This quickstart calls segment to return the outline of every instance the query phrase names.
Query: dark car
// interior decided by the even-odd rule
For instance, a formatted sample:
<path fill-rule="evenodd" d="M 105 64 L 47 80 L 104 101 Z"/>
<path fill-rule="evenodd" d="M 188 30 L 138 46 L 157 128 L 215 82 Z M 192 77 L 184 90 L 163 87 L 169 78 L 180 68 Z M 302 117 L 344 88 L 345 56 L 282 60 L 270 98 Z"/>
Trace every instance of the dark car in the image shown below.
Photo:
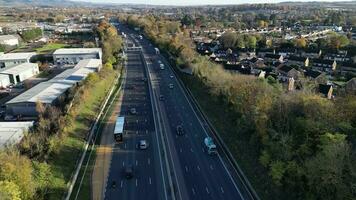
<path fill-rule="evenodd" d="M 182 126 L 183 125 L 178 125 L 176 129 L 177 133 L 177 135 L 183 135 L 184 134 L 184 130 Z"/>
<path fill-rule="evenodd" d="M 133 166 L 132 165 L 128 165 L 124 170 L 124 174 L 126 179 L 130 179 L 133 178 L 134 174 L 133 170 Z"/>
<path fill-rule="evenodd" d="M 163 95 L 160 95 L 159 98 L 160 101 L 164 101 L 165 100 Z"/>

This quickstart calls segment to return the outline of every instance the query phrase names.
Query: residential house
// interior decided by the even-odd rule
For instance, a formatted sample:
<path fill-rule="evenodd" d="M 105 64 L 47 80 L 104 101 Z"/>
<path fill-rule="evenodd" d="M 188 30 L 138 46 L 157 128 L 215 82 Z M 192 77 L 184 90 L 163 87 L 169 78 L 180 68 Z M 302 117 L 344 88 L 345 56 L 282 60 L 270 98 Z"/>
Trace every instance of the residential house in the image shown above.
<path fill-rule="evenodd" d="M 315 81 L 317 83 L 321 84 L 326 82 L 326 80 L 325 73 L 319 71 L 313 70 L 308 70 L 304 72 L 304 76 L 310 80 Z"/>
<path fill-rule="evenodd" d="M 289 80 L 289 78 L 293 78 L 294 80 L 298 80 L 300 76 L 300 72 L 294 68 L 288 65 L 281 64 L 277 69 L 278 74 L 279 73 L 278 79 L 283 82 L 285 82 Z"/>
<path fill-rule="evenodd" d="M 263 59 L 261 58 L 257 58 L 255 57 L 249 60 L 250 64 L 251 62 L 251 67 L 256 68 L 265 68 L 266 66 Z"/>
<path fill-rule="evenodd" d="M 292 55 L 288 57 L 287 61 L 289 65 L 297 65 L 305 67 L 309 67 L 309 59 L 308 57 L 304 57 L 294 56 Z"/>
<path fill-rule="evenodd" d="M 326 97 L 327 99 L 331 99 L 333 97 L 332 92 L 333 94 L 333 89 L 332 85 L 323 84 L 319 84 L 319 93 L 320 93 Z"/>
<path fill-rule="evenodd" d="M 314 70 L 324 71 L 330 73 L 336 70 L 337 64 L 338 63 L 334 60 L 335 61 L 330 60 L 318 59 L 313 59 L 312 62 L 312 66 Z"/>
<path fill-rule="evenodd" d="M 306 49 L 306 50 L 301 52 L 300 54 L 302 57 L 315 58 L 320 58 L 322 54 L 322 50 L 320 48 L 319 50 L 315 49 Z"/>
<path fill-rule="evenodd" d="M 356 94 L 356 77 L 353 78 L 347 82 L 346 81 L 345 89 L 347 93 Z"/>
<path fill-rule="evenodd" d="M 279 62 L 283 63 L 284 59 L 285 58 L 281 55 L 275 54 L 267 54 L 264 56 L 264 60 L 267 62 L 273 62 L 271 63 Z"/>

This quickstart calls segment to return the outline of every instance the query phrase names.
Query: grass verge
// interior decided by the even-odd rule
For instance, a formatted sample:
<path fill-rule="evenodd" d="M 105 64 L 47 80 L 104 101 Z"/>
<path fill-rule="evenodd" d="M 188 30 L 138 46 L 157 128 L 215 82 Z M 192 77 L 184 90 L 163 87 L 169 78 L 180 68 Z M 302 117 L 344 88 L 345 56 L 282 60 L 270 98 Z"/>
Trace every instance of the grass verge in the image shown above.
<path fill-rule="evenodd" d="M 70 45 L 59 43 L 49 43 L 39 48 L 35 49 L 37 53 L 41 53 L 50 52 L 60 48 L 66 48 L 70 46 Z"/>
<path fill-rule="evenodd" d="M 77 190 L 80 189 L 80 191 L 78 195 L 78 200 L 84 200 L 91 199 L 91 181 L 92 183 L 91 176 L 94 168 L 96 157 L 96 147 L 101 144 L 100 143 L 101 138 L 102 130 L 105 124 L 109 119 L 113 112 L 116 104 L 119 99 L 114 97 L 117 97 L 121 91 L 120 86 L 122 82 L 122 76 L 120 76 L 120 78 L 116 85 L 112 94 L 109 99 L 108 104 L 104 110 L 105 115 L 102 116 L 99 120 L 97 133 L 97 137 L 95 141 L 95 145 L 93 149 L 87 152 L 87 155 L 83 163 L 87 163 L 88 163 L 88 166 L 86 170 L 85 168 L 85 164 L 82 167 L 78 177 L 79 177 L 74 187 L 73 191 L 74 191 L 72 196 L 71 199 L 76 199 L 74 198 L 77 194 Z M 80 184 L 80 180 L 84 175 L 84 178 L 81 187 Z M 122 70 L 121 73 L 122 75 Z M 92 154 L 91 156 L 89 155 Z"/>
<path fill-rule="evenodd" d="M 84 143 L 92 122 L 93 116 L 95 116 L 100 109 L 102 101 L 104 100 L 112 85 L 116 77 L 117 73 L 112 73 L 107 77 L 97 82 L 88 92 L 87 98 L 79 105 L 77 117 L 76 117 L 72 126 L 68 130 L 68 135 L 63 141 L 60 147 L 58 152 L 50 158 L 49 163 L 51 167 L 53 175 L 52 184 L 51 183 L 52 188 L 50 188 L 51 194 L 49 195 L 49 199 L 61 199 L 63 195 L 67 190 L 67 184 L 70 179 L 75 168 L 79 157 L 82 151 L 83 151 Z"/>

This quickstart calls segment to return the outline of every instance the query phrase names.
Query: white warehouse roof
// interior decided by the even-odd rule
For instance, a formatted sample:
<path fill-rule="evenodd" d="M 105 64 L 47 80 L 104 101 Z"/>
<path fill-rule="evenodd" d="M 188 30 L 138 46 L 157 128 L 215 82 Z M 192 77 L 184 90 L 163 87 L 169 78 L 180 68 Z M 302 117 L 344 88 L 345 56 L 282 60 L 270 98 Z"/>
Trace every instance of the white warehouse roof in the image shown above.
<path fill-rule="evenodd" d="M 0 41 L 2 41 L 14 39 L 18 39 L 19 38 L 14 35 L 0 35 Z"/>
<path fill-rule="evenodd" d="M 0 61 L 13 60 L 20 60 L 29 59 L 33 56 L 36 55 L 36 52 L 28 52 L 24 53 L 12 53 L 0 54 Z"/>
<path fill-rule="evenodd" d="M 98 60 L 101 62 L 99 59 L 89 59 L 87 60 L 81 60 L 74 68 L 66 70 L 52 79 L 48 81 L 40 83 L 16 97 L 6 103 L 7 104 L 19 103 L 28 102 L 34 103 L 38 101 L 45 103 L 50 104 L 66 91 L 68 89 L 74 85 L 75 83 L 79 82 L 87 77 L 89 73 L 95 72 L 99 70 L 100 64 L 96 69 L 89 63 L 98 63 L 94 60 Z"/>
<path fill-rule="evenodd" d="M 0 149 L 5 147 L 7 145 L 13 144 L 19 142 L 22 138 L 24 134 L 25 130 L 26 131 L 33 126 L 34 122 L 32 121 L 21 122 L 17 121 L 18 122 L 0 122 Z"/>
<path fill-rule="evenodd" d="M 23 63 L 18 65 L 17 65 L 1 69 L 0 68 L 0 73 L 3 74 L 15 74 L 13 75 L 20 74 L 22 72 L 26 71 L 27 70 L 31 70 L 35 67 L 38 67 L 38 64 L 36 63 Z"/>
<path fill-rule="evenodd" d="M 65 55 L 82 54 L 87 54 L 100 53 L 100 55 L 102 51 L 101 48 L 60 48 L 62 49 L 58 49 L 52 54 L 55 55 Z"/>

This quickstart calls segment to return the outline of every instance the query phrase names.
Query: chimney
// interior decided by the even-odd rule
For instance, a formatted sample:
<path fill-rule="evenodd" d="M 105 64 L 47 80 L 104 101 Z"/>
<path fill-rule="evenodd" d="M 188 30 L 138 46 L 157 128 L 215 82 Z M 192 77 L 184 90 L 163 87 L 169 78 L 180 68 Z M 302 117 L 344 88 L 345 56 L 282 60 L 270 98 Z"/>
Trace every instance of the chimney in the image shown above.
<path fill-rule="evenodd" d="M 294 89 L 294 83 L 295 81 L 293 77 L 291 78 L 289 78 L 288 81 L 288 91 L 293 91 Z"/>

